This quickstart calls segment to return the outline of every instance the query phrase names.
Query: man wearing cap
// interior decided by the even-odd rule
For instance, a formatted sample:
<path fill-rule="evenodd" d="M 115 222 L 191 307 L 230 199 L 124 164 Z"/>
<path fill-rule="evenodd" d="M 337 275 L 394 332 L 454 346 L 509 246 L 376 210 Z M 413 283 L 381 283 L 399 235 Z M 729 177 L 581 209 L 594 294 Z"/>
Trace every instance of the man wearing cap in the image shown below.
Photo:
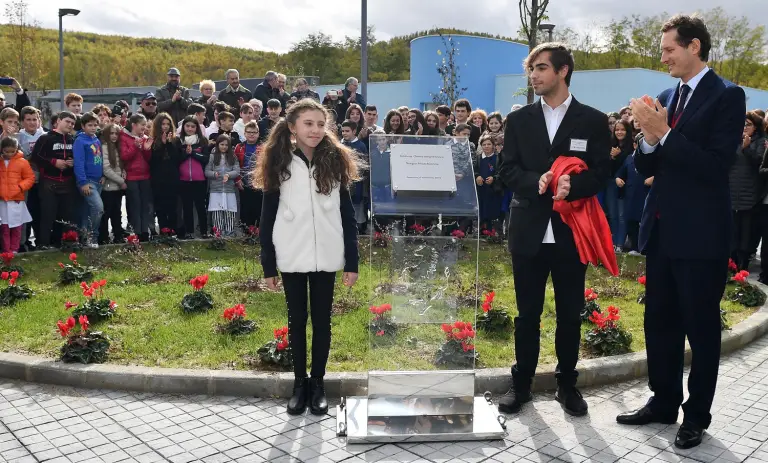
<path fill-rule="evenodd" d="M 180 85 L 180 74 L 178 68 L 172 67 L 167 73 L 167 84 L 156 91 L 157 111 L 162 112 L 167 112 L 172 118 L 174 123 L 178 123 L 186 116 L 188 106 L 194 102 L 190 97 L 188 89 Z"/>
<path fill-rule="evenodd" d="M 142 98 L 140 102 L 140 108 L 137 113 L 144 115 L 150 123 L 154 119 L 157 114 L 157 109 L 158 105 L 156 96 L 151 92 L 147 92 Z"/>

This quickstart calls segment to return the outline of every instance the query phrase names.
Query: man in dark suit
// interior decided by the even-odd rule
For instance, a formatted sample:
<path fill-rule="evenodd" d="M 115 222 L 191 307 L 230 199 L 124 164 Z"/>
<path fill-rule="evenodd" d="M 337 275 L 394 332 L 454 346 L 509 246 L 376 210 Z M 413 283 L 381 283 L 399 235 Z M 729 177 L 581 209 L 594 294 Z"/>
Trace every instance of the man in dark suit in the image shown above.
<path fill-rule="evenodd" d="M 647 275 L 645 324 L 650 388 L 655 395 L 639 410 L 617 416 L 617 421 L 622 424 L 675 423 L 681 403 L 685 417 L 678 431 L 675 444 L 679 449 L 697 446 L 711 420 L 710 411 L 716 388 L 720 350 L 720 301 L 726 284 L 731 228 L 731 214 L 728 175 L 741 139 L 746 111 L 744 90 L 718 77 L 706 64 L 711 44 L 709 32 L 700 18 L 676 15 L 662 27 L 662 62 L 668 66 L 670 75 L 682 79 L 678 85 L 661 93 L 653 106 L 636 99 L 631 102 L 633 116 L 641 127 L 644 138 L 634 155 L 636 170 L 645 177 L 654 176 L 654 182 L 647 199 L 641 223 L 639 241 L 641 251 L 647 255 L 646 270 Z M 683 404 L 682 378 L 686 335 L 692 348 L 692 363 L 688 386 L 690 398 Z"/>
<path fill-rule="evenodd" d="M 594 196 L 602 189 L 609 175 L 610 143 L 607 116 L 601 112 L 578 102 L 568 91 L 575 60 L 570 50 L 562 44 L 545 43 L 535 48 L 526 60 L 525 65 L 535 92 L 541 99 L 507 116 L 504 148 L 501 154 L 499 173 L 500 180 L 515 193 L 510 205 L 509 249 L 512 255 L 514 283 L 519 314 L 515 321 L 515 348 L 517 364 L 512 367 L 512 388 L 499 401 L 499 411 L 516 414 L 524 403 L 532 400 L 531 385 L 537 365 L 540 343 L 540 318 L 543 310 L 546 282 L 551 273 L 554 288 L 557 322 L 555 340 L 558 363 L 556 374 L 558 389 L 555 397 L 568 414 L 579 416 L 587 414 L 588 406 L 575 386 L 578 374 L 576 370 L 581 334 L 580 312 L 583 308 L 586 265 L 581 263 L 572 232 L 553 209 L 554 199 L 571 201 Z M 557 156 L 575 156 L 584 160 L 589 168 L 580 174 L 559 176 L 555 196 L 547 190 L 553 177 L 551 168 Z"/>

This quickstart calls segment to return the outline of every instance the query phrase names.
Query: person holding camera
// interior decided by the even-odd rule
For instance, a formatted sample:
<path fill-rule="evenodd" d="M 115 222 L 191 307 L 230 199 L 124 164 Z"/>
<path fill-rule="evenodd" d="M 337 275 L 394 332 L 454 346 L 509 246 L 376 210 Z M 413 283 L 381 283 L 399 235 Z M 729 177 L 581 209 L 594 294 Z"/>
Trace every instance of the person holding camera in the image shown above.
<path fill-rule="evenodd" d="M 193 102 L 188 89 L 180 85 L 180 74 L 177 68 L 173 67 L 168 70 L 167 76 L 168 78 L 166 85 L 158 89 L 155 93 L 157 104 L 157 113 L 168 113 L 174 121 L 181 121 L 187 114 L 187 108 Z"/>
<path fill-rule="evenodd" d="M 5 95 L 0 89 L 0 110 L 6 107 L 11 107 L 16 108 L 20 111 L 24 106 L 32 106 L 29 97 L 16 79 L 9 76 L 4 76 L 0 78 L 0 86 L 9 86 L 16 92 L 16 104 L 14 105 L 7 104 Z"/>

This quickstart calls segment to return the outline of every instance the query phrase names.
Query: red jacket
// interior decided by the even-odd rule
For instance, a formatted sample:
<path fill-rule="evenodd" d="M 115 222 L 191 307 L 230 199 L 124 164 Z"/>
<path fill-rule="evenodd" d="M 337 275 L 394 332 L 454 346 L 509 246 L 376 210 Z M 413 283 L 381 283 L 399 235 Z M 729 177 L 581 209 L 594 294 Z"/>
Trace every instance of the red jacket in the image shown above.
<path fill-rule="evenodd" d="M 150 179 L 150 168 L 149 161 L 151 157 L 151 150 L 144 150 L 143 146 L 137 147 L 135 143 L 136 138 L 124 130 L 120 135 L 120 143 L 119 147 L 120 155 L 126 174 L 126 181 L 133 181 L 146 180 Z M 147 139 L 143 137 L 139 140 L 143 142 Z"/>
<path fill-rule="evenodd" d="M 563 222 L 571 228 L 580 259 L 583 264 L 591 263 L 596 266 L 600 263 L 614 276 L 618 276 L 619 270 L 613 246 L 610 228 L 603 210 L 596 196 L 573 201 L 561 200 L 555 200 L 553 210 L 560 213 Z M 554 174 L 549 186 L 554 195 L 559 176 L 566 174 L 577 174 L 588 169 L 586 163 L 578 157 L 560 156 L 555 161 L 551 169 Z"/>

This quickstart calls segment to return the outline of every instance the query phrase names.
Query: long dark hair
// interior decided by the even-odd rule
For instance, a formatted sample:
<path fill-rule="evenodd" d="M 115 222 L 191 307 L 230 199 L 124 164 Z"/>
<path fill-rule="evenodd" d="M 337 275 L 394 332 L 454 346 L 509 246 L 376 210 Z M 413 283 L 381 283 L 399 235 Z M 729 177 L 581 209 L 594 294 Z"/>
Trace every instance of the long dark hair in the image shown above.
<path fill-rule="evenodd" d="M 404 134 L 406 121 L 402 119 L 402 115 L 398 111 L 393 109 L 388 112 L 385 118 L 384 125 L 384 132 L 387 134 Z M 398 117 L 400 120 L 400 125 L 398 129 L 393 132 L 391 125 L 391 121 L 392 117 Z"/>
<path fill-rule="evenodd" d="M 409 126 L 409 127 L 406 133 L 412 135 L 416 135 L 418 130 L 418 124 L 422 124 L 422 135 L 428 135 L 423 131 L 427 129 L 426 121 L 422 112 L 418 109 L 410 109 L 408 113 L 413 113 L 415 116 L 415 120 L 413 126 Z"/>
<path fill-rule="evenodd" d="M 290 128 L 295 125 L 301 114 L 308 111 L 321 111 L 329 121 L 328 111 L 313 99 L 302 99 L 288 109 L 284 118 L 273 127 L 265 144 L 263 152 L 259 159 L 252 176 L 254 187 L 266 191 L 273 191 L 279 189 L 281 183 L 291 178 L 290 166 L 295 148 Z M 313 158 L 314 171 L 313 176 L 320 194 L 329 195 L 336 185 L 349 187 L 353 181 L 359 180 L 359 160 L 352 150 L 340 143 L 335 133 L 331 132 L 326 124 L 325 135 L 315 148 Z"/>
<path fill-rule="evenodd" d="M 182 120 L 181 129 L 181 135 L 179 139 L 183 144 L 183 139 L 187 136 L 184 127 L 187 123 L 193 123 L 196 127 L 196 134 L 199 139 L 199 143 L 203 143 L 206 139 L 203 132 L 202 128 L 200 124 L 194 115 L 188 115 Z"/>
<path fill-rule="evenodd" d="M 629 121 L 618 120 L 614 126 L 613 130 L 611 134 L 612 146 L 621 148 L 623 150 L 628 149 L 632 149 L 633 145 L 634 134 L 632 125 Z M 620 125 L 623 126 L 626 132 L 625 138 L 621 141 L 619 141 L 615 134 L 616 127 Z"/>
<path fill-rule="evenodd" d="M 436 112 L 432 111 L 426 111 L 423 113 L 425 122 L 424 123 L 423 135 L 431 135 L 436 136 L 441 135 L 440 133 L 439 118 Z M 428 118 L 433 118 L 435 122 L 435 127 L 430 129 L 428 122 Z"/>
<path fill-rule="evenodd" d="M 165 112 L 156 115 L 152 123 L 151 133 L 150 137 L 154 139 L 152 148 L 158 150 L 163 147 L 162 138 L 163 133 L 162 130 L 162 124 L 164 120 L 168 120 L 170 125 L 170 130 L 173 131 L 175 127 L 174 126 L 174 122 L 171 116 Z"/>
<path fill-rule="evenodd" d="M 234 166 L 236 159 L 235 157 L 231 139 L 227 134 L 222 134 L 217 137 L 216 142 L 214 148 L 212 152 L 213 158 L 213 164 L 216 168 L 220 163 L 222 154 L 219 149 L 219 143 L 225 141 L 228 143 L 228 150 L 224 153 L 226 163 L 230 166 Z"/>
<path fill-rule="evenodd" d="M 111 142 L 111 134 L 114 130 L 119 135 L 122 129 L 118 124 L 112 123 L 108 123 L 103 129 L 101 133 L 101 145 L 107 148 L 107 153 L 110 166 L 119 168 L 121 171 L 123 168 L 122 162 L 119 155 L 119 146 L 120 136 L 118 136 L 117 142 Z"/>

